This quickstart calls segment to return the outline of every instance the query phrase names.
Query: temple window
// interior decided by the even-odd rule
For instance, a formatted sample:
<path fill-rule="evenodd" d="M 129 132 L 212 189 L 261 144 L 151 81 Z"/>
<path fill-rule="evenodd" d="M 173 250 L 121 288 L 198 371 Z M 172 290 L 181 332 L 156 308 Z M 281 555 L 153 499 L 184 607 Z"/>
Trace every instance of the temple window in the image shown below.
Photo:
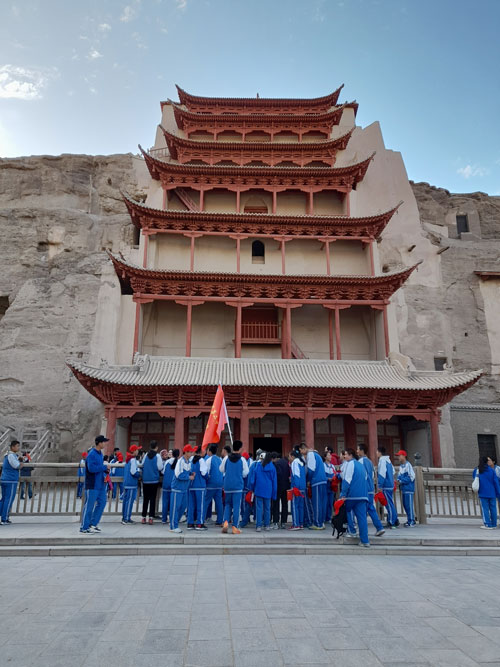
<path fill-rule="evenodd" d="M 468 217 L 466 214 L 464 214 L 456 215 L 457 234 L 461 235 L 463 233 L 469 232 L 469 228 Z"/>
<path fill-rule="evenodd" d="M 257 264 L 265 264 L 265 247 L 263 242 L 259 240 L 252 241 L 252 263 Z"/>
<path fill-rule="evenodd" d="M 441 371 L 445 370 L 445 366 L 447 362 L 447 358 L 445 357 L 434 357 L 434 367 L 436 371 Z"/>

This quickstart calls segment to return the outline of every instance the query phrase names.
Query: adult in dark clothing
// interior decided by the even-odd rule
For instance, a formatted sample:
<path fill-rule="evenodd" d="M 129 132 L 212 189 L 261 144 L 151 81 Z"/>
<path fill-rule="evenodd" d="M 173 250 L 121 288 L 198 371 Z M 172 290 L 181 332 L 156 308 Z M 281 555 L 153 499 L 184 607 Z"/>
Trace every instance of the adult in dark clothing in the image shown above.
<path fill-rule="evenodd" d="M 272 461 L 276 469 L 277 477 L 277 499 L 272 501 L 272 515 L 273 529 L 281 528 L 285 530 L 288 516 L 288 505 L 287 492 L 290 487 L 290 467 L 287 459 L 279 457 L 278 453 L 272 452 Z"/>
<path fill-rule="evenodd" d="M 142 469 L 143 494 L 142 523 L 147 523 L 146 518 L 149 512 L 149 524 L 153 524 L 153 520 L 155 516 L 156 498 L 160 478 L 160 474 L 163 470 L 163 462 L 158 452 L 158 443 L 154 440 L 150 442 L 150 449 L 140 464 Z"/>

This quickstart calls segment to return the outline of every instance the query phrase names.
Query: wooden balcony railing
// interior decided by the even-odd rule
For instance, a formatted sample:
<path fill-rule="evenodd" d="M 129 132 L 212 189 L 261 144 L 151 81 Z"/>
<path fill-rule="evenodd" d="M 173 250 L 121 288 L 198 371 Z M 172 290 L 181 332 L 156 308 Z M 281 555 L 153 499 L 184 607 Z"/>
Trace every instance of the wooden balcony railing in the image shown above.
<path fill-rule="evenodd" d="M 268 322 L 250 322 L 246 323 L 242 323 L 242 343 L 251 343 L 272 344 L 281 343 L 280 331 L 280 327 L 278 323 Z"/>

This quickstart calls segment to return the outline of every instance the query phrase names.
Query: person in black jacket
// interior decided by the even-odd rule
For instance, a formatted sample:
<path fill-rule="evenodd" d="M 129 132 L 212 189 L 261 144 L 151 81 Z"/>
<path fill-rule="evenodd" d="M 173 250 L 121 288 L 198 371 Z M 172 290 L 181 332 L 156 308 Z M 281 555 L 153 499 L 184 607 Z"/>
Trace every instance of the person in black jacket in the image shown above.
<path fill-rule="evenodd" d="M 277 478 L 277 498 L 272 503 L 272 515 L 273 529 L 286 528 L 288 513 L 288 507 L 287 490 L 290 489 L 290 467 L 287 458 L 280 458 L 278 453 L 272 452 L 272 461 L 276 468 Z M 280 514 L 280 504 L 281 506 L 281 517 Z"/>

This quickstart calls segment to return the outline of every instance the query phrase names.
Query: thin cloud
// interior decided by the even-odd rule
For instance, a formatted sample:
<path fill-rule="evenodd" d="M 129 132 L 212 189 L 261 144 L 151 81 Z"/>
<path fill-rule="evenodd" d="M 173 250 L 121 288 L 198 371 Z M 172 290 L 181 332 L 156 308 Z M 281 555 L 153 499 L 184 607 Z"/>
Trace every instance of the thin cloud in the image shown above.
<path fill-rule="evenodd" d="M 95 60 L 103 57 L 101 53 L 95 49 L 93 48 L 92 48 L 89 53 L 87 57 L 90 60 Z"/>
<path fill-rule="evenodd" d="M 136 14 L 136 10 L 132 6 L 128 5 L 124 7 L 122 14 L 120 17 L 120 21 L 123 22 L 129 22 L 135 18 Z"/>
<path fill-rule="evenodd" d="M 57 71 L 55 68 L 51 70 L 20 67 L 9 64 L 0 67 L 0 99 L 17 99 L 29 101 L 42 98 L 42 92 L 50 79 L 57 75 Z"/>
<path fill-rule="evenodd" d="M 98 25 L 98 30 L 102 32 L 107 32 L 111 30 L 112 28 L 110 27 L 112 26 L 107 23 L 103 23 Z"/>
<path fill-rule="evenodd" d="M 488 169 L 478 165 L 474 165 L 468 164 L 463 167 L 457 168 L 457 173 L 467 180 L 474 177 L 484 177 L 490 173 Z"/>
<path fill-rule="evenodd" d="M 178 10 L 183 11 L 187 8 L 187 0 L 176 0 L 176 6 Z"/>

